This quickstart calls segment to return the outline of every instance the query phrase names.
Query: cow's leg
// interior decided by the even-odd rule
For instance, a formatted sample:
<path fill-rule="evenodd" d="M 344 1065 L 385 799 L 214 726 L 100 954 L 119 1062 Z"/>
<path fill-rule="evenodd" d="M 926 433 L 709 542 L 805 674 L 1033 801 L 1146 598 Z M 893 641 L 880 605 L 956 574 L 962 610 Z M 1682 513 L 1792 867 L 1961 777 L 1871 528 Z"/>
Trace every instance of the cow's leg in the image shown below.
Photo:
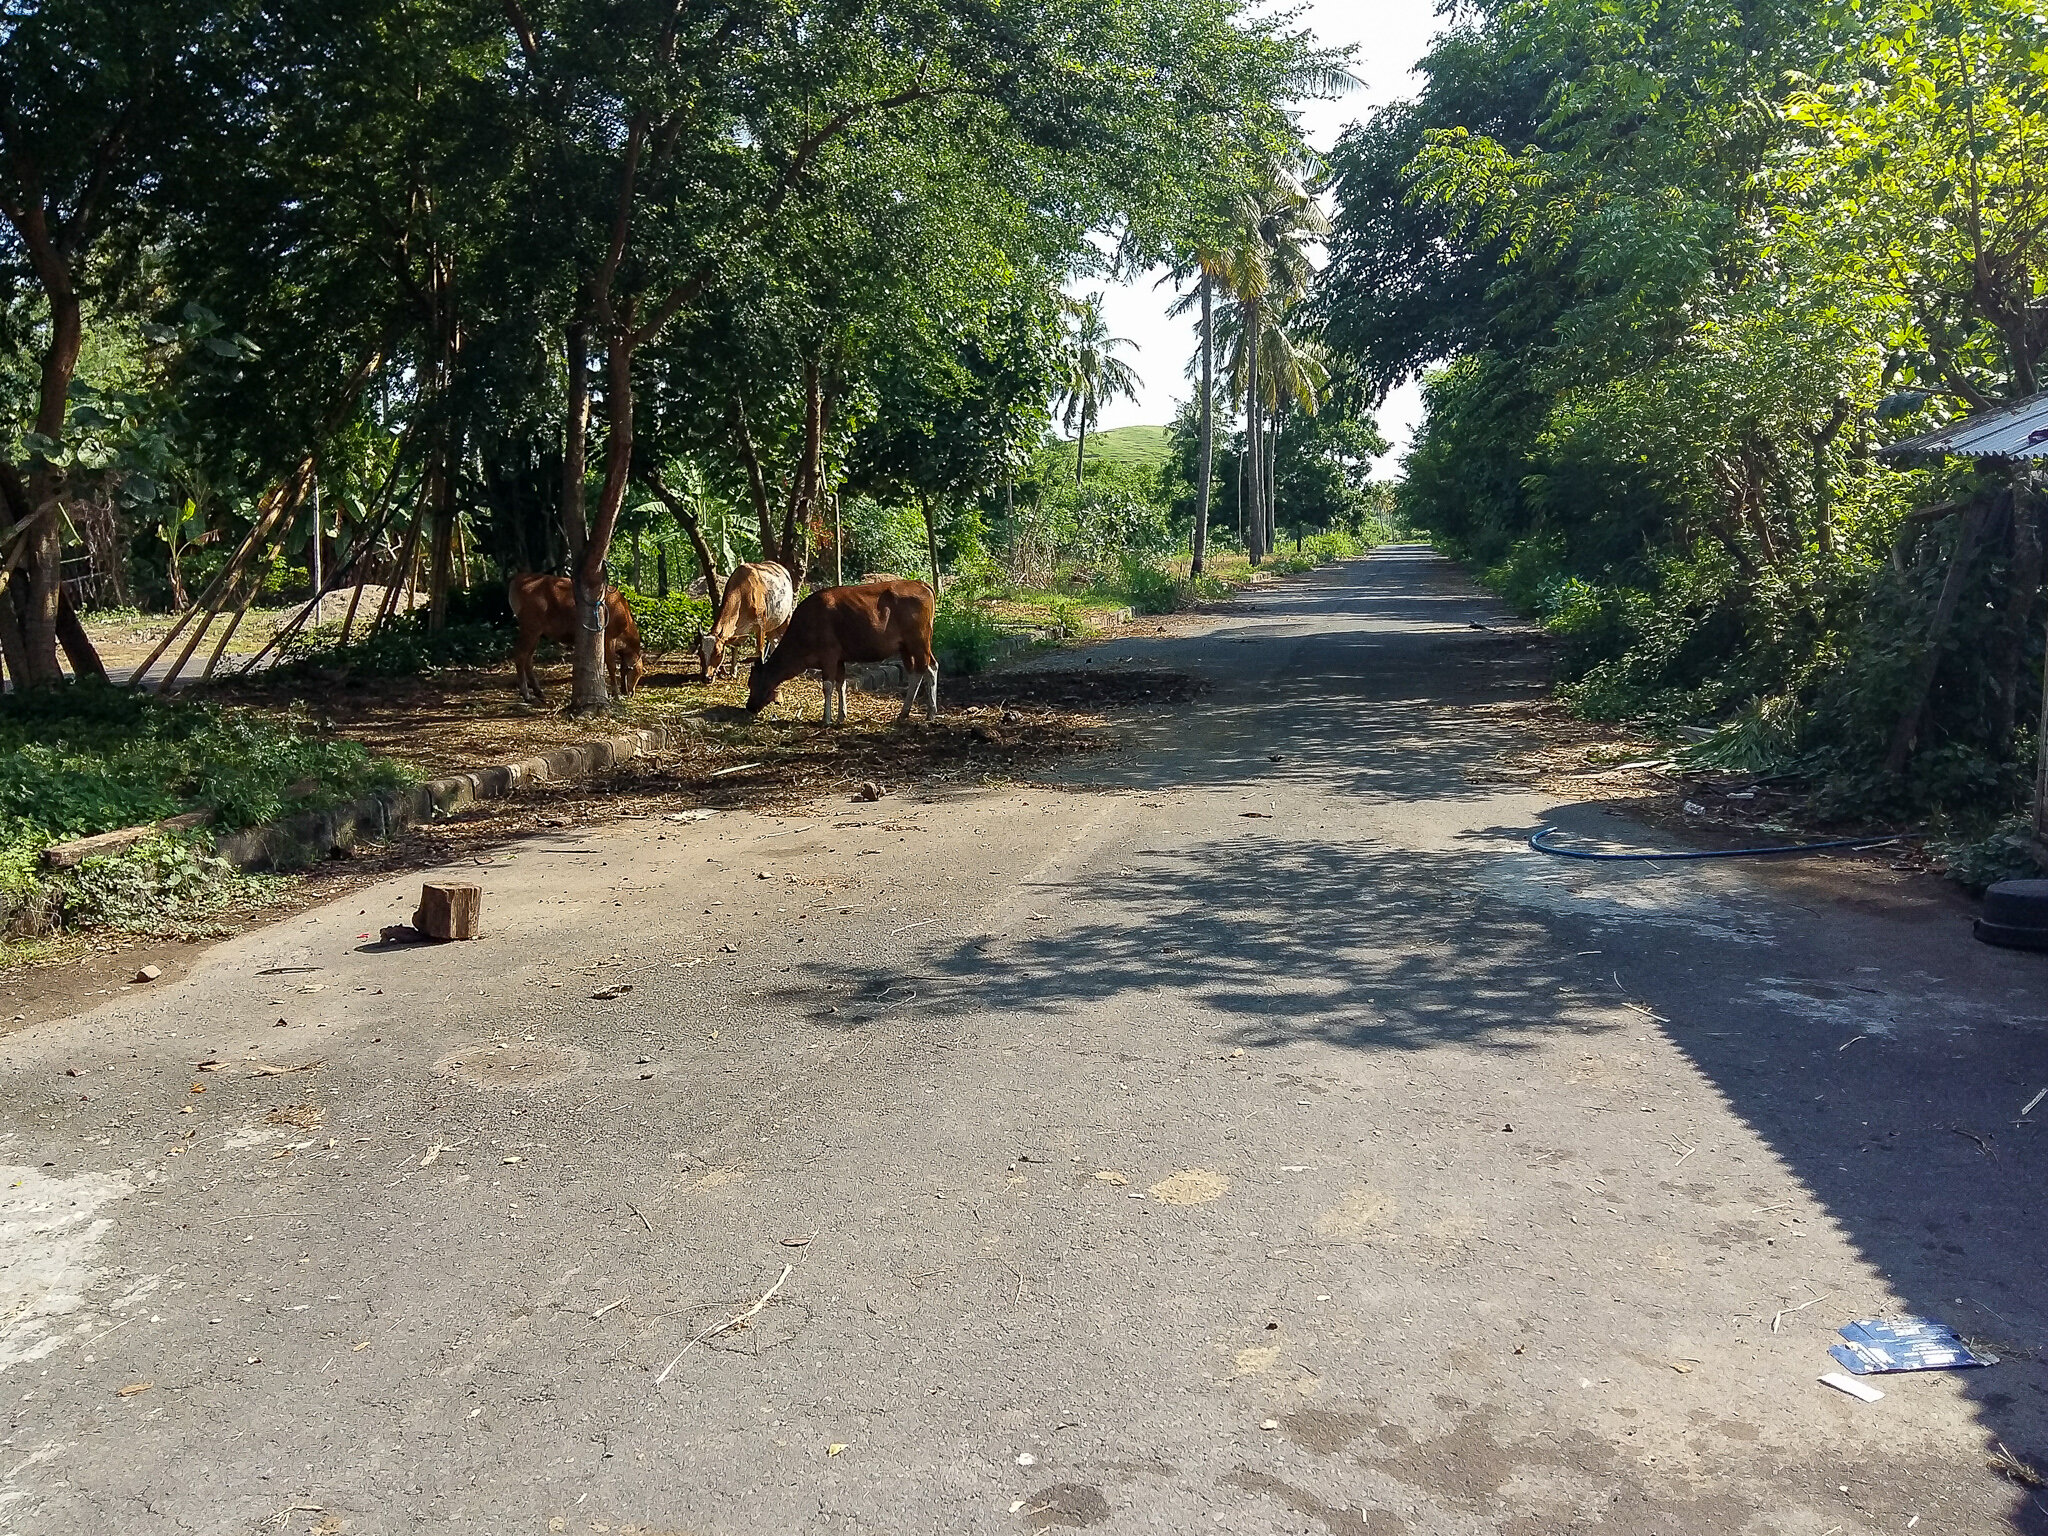
<path fill-rule="evenodd" d="M 829 670 L 821 668 L 820 673 L 823 706 L 822 723 L 829 726 L 832 722 L 832 683 Z"/>
<path fill-rule="evenodd" d="M 515 670 L 517 678 L 518 690 L 522 698 L 537 706 L 544 705 L 544 698 L 533 669 L 533 658 L 538 642 L 537 635 L 530 640 L 523 634 L 515 652 Z"/>
<path fill-rule="evenodd" d="M 938 712 L 938 669 L 935 658 L 926 674 L 928 681 L 928 702 L 927 707 L 928 721 L 936 722 Z"/>
<path fill-rule="evenodd" d="M 923 673 L 911 665 L 907 658 L 903 661 L 906 683 L 906 689 L 901 710 L 897 718 L 899 723 L 907 718 L 916 700 L 922 692 L 923 680 Z"/>

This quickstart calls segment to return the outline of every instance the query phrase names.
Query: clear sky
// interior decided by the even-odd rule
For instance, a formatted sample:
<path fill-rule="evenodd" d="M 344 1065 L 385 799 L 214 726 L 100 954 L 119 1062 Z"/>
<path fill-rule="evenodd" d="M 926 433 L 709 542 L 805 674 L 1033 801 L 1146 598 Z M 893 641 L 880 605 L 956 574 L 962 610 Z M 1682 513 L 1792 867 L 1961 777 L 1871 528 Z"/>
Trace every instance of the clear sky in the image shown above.
<path fill-rule="evenodd" d="M 1301 118 L 1308 138 L 1317 148 L 1329 149 L 1342 128 L 1374 104 L 1411 94 L 1410 70 L 1441 23 L 1433 0 L 1309 0 L 1300 19 L 1325 43 L 1356 48 L 1353 70 L 1362 87 L 1336 100 L 1308 102 Z M 1104 303 L 1113 334 L 1128 338 L 1136 345 L 1124 352 L 1144 382 L 1136 402 L 1119 401 L 1105 411 L 1101 425 L 1164 424 L 1172 419 L 1176 402 L 1191 394 L 1183 371 L 1196 346 L 1194 319 L 1169 320 L 1163 312 L 1173 296 L 1171 288 L 1155 287 L 1156 271 L 1126 286 L 1107 285 Z M 1379 416 L 1380 428 L 1396 445 L 1395 454 L 1380 463 L 1381 473 L 1391 471 L 1420 413 L 1419 392 L 1411 382 L 1389 399 Z M 1098 281 L 1076 285 L 1076 293 L 1093 292 L 1106 286 Z"/>

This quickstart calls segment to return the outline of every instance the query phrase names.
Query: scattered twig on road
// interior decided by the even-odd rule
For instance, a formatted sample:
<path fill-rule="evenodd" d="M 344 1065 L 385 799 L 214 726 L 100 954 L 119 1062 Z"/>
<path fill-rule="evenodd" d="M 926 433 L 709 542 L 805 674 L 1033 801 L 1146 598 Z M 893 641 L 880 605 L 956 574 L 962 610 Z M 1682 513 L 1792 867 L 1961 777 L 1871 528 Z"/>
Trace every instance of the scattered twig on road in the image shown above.
<path fill-rule="evenodd" d="M 1683 1154 L 1682 1153 L 1673 1165 L 1674 1168 L 1681 1164 L 1698 1150 L 1700 1143 L 1696 1143 L 1692 1146 L 1687 1148 Z"/>
<path fill-rule="evenodd" d="M 1844 1051 L 1854 1044 L 1868 1036 L 1860 1034 L 1846 1041 L 1841 1045 L 1837 1047 L 1838 1053 Z"/>
<path fill-rule="evenodd" d="M 2019 1119 L 2014 1122 L 2016 1126 L 2024 1122 L 2026 1117 L 2041 1104 L 2044 1098 L 2048 1098 L 2048 1088 L 2043 1088 L 2021 1109 Z"/>
<path fill-rule="evenodd" d="M 1970 1140 L 1977 1145 L 1980 1150 L 1986 1157 L 1996 1161 L 1995 1155 L 1988 1140 L 1958 1126 L 1951 1126 L 1946 1128 L 1953 1133 Z"/>
<path fill-rule="evenodd" d="M 2014 1455 L 2003 1442 L 1998 1441 L 1998 1454 L 1986 1458 L 1990 1467 L 2013 1481 L 2031 1488 L 2048 1488 L 2048 1478 L 2031 1465 Z"/>
<path fill-rule="evenodd" d="M 744 1311 L 725 1321 L 703 1331 L 688 1341 L 657 1378 L 656 1386 L 663 1384 L 687 1352 L 699 1343 L 742 1324 L 760 1312 L 777 1293 L 793 1272 L 793 1266 L 785 1265 L 780 1277 L 762 1296 Z"/>
<path fill-rule="evenodd" d="M 900 934 L 935 923 L 940 920 L 933 919 L 931 920 L 923 920 L 891 931 L 893 936 Z"/>
<path fill-rule="evenodd" d="M 623 1295 L 615 1301 L 597 1309 L 591 1313 L 593 1320 L 600 1318 L 610 1311 L 624 1304 L 629 1297 Z"/>
<path fill-rule="evenodd" d="M 1771 1327 L 1772 1333 L 1779 1331 L 1780 1323 L 1783 1316 L 1803 1310 L 1822 1301 L 1827 1300 L 1833 1293 L 1825 1293 L 1797 1306 L 1780 1309 L 1773 1317 Z"/>
<path fill-rule="evenodd" d="M 722 778 L 727 776 L 764 766 L 759 762 L 753 762 L 733 766 L 715 771 L 707 777 L 714 779 Z"/>
<path fill-rule="evenodd" d="M 632 1212 L 642 1223 L 648 1232 L 652 1233 L 654 1230 L 651 1223 L 635 1204 L 629 1201 L 626 1204 L 628 1210 Z"/>

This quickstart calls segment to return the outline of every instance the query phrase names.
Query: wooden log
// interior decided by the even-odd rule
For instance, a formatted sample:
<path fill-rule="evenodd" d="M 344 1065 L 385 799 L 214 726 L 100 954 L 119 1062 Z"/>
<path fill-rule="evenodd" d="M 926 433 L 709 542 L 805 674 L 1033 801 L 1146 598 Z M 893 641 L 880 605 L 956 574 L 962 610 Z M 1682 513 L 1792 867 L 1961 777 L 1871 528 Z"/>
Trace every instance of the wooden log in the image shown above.
<path fill-rule="evenodd" d="M 446 941 L 475 939 L 478 935 L 481 904 L 481 889 L 478 885 L 458 882 L 430 882 L 423 885 L 421 902 L 413 917 L 413 926 L 429 938 Z"/>
<path fill-rule="evenodd" d="M 140 825 L 50 845 L 43 850 L 41 857 L 46 866 L 54 869 L 73 868 L 89 858 L 115 852 L 170 832 L 189 830 L 212 821 L 212 813 L 201 811 L 182 814 L 155 823 Z"/>

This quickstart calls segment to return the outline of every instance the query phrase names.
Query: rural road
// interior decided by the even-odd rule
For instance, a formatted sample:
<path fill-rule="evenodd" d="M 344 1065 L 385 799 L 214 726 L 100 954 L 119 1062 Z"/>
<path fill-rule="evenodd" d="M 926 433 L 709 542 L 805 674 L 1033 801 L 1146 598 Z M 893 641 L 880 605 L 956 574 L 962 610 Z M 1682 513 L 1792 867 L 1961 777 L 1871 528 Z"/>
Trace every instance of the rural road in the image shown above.
<path fill-rule="evenodd" d="M 2048 1467 L 2048 1105 L 2015 1124 L 2048 1075 L 2048 960 L 1975 945 L 1960 902 L 1877 867 L 1573 864 L 1525 848 L 1534 827 L 1639 844 L 1653 834 L 1488 775 L 1541 682 L 1539 659 L 1453 567 L 1404 547 L 1262 593 L 1184 639 L 1115 642 L 1083 664 L 1180 667 L 1210 684 L 1195 706 L 1135 721 L 1131 750 L 1070 765 L 1063 785 L 560 829 L 460 871 L 484 884 L 487 934 L 473 945 L 386 950 L 363 940 L 411 910 L 414 877 L 217 946 L 186 979 L 0 1040 L 10 1090 L 0 1115 L 0 1533 L 1007 1533 L 1040 1531 L 1457 1536 L 2048 1532 L 2048 1497 L 1990 1469 L 1997 1446 Z M 1820 1384 L 1837 1326 L 1897 1311 L 1942 1317 L 2004 1356 L 1988 1370 L 1885 1377 L 1872 1404 Z"/>

